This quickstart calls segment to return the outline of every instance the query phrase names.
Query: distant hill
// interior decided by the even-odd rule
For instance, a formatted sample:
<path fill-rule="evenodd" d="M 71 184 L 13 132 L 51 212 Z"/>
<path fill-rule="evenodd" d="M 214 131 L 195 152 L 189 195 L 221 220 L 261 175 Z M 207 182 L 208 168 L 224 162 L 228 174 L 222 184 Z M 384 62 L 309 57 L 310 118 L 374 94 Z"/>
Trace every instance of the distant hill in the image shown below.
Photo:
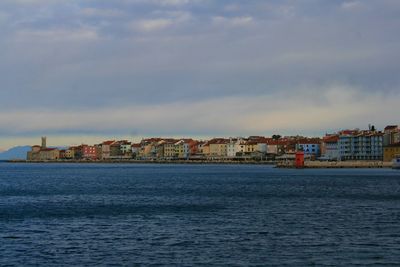
<path fill-rule="evenodd" d="M 3 152 L 0 152 L 0 160 L 21 159 L 26 159 L 27 152 L 31 150 L 31 147 L 29 146 L 17 146 L 19 147 L 15 147 Z"/>

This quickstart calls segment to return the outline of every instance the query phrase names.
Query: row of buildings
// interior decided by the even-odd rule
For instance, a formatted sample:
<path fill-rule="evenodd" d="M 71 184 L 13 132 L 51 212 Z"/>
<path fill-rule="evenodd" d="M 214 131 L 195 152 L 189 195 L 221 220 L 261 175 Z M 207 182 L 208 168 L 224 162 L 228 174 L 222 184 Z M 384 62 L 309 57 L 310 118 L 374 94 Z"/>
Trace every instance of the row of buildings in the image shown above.
<path fill-rule="evenodd" d="M 344 130 L 334 134 L 328 134 L 322 139 L 321 148 L 322 153 L 320 159 L 333 160 L 375 160 L 392 161 L 395 157 L 400 156 L 400 128 L 396 125 L 390 125 L 385 127 L 383 132 L 375 130 L 373 126 L 368 130 Z"/>
<path fill-rule="evenodd" d="M 129 160 L 133 159 L 140 160 L 234 160 L 276 160 L 293 159 L 296 151 L 304 151 L 305 157 L 310 159 L 329 160 L 379 160 L 390 161 L 400 153 L 400 128 L 396 126 L 387 126 L 383 132 L 375 130 L 373 126 L 366 130 L 345 130 L 331 134 L 327 134 L 322 138 L 311 138 L 299 136 L 282 137 L 278 135 L 271 137 L 257 136 L 230 138 L 216 138 L 209 140 L 197 140 L 185 138 L 181 139 L 167 138 L 147 138 L 138 143 L 133 143 L 126 140 L 110 140 L 94 145 L 88 145 L 84 144 L 63 149 L 46 147 L 46 137 L 42 137 L 42 146 L 33 146 L 31 151 L 27 154 L 27 159 L 32 161 L 51 160 Z"/>

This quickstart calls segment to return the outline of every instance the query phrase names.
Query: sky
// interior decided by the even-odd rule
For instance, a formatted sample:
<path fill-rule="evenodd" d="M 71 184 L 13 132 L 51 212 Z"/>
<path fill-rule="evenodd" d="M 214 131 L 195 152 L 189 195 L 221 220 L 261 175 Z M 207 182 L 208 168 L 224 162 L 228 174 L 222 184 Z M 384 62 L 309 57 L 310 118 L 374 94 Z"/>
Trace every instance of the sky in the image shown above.
<path fill-rule="evenodd" d="M 99 142 L 104 139 L 123 138 L 135 140 L 148 136 L 199 137 L 293 134 L 320 136 L 326 133 L 349 128 L 367 128 L 370 123 L 381 129 L 389 124 L 399 124 L 400 82 L 400 0 L 156 0 L 0 0 L 0 151 L 14 146 L 40 143 L 40 136 L 47 135 L 49 145 L 64 145 Z"/>

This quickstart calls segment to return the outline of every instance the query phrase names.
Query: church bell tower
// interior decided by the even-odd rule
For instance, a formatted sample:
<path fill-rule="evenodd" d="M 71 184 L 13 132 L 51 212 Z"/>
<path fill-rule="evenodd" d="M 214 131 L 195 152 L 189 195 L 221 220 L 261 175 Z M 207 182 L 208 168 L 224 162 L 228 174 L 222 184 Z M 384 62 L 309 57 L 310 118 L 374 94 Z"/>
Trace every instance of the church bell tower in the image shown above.
<path fill-rule="evenodd" d="M 42 149 L 46 149 L 47 147 L 47 137 L 41 137 L 41 141 L 42 141 L 41 147 Z"/>

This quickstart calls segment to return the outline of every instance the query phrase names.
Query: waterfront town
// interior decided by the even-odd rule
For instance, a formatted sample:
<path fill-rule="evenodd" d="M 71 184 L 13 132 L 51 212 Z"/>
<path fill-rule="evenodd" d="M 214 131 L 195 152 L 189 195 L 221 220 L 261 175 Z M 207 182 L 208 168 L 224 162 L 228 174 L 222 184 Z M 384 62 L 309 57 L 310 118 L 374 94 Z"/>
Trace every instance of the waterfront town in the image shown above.
<path fill-rule="evenodd" d="M 306 160 L 331 161 L 381 161 L 388 162 L 400 155 L 400 127 L 396 125 L 390 125 L 380 131 L 371 126 L 365 130 L 356 129 L 350 130 L 342 130 L 336 133 L 328 134 L 321 138 L 314 138 L 299 136 L 286 136 L 274 135 L 270 137 L 258 136 L 222 138 L 215 138 L 208 140 L 196 140 L 189 138 L 176 139 L 172 138 L 147 138 L 138 143 L 133 143 L 127 140 L 106 140 L 102 143 L 93 145 L 83 144 L 62 149 L 48 146 L 46 137 L 42 137 L 41 145 L 32 146 L 31 150 L 27 154 L 27 161 L 149 161 L 156 160 L 161 161 L 196 160 L 219 161 L 267 161 L 294 160 L 297 152 L 302 151 Z"/>

